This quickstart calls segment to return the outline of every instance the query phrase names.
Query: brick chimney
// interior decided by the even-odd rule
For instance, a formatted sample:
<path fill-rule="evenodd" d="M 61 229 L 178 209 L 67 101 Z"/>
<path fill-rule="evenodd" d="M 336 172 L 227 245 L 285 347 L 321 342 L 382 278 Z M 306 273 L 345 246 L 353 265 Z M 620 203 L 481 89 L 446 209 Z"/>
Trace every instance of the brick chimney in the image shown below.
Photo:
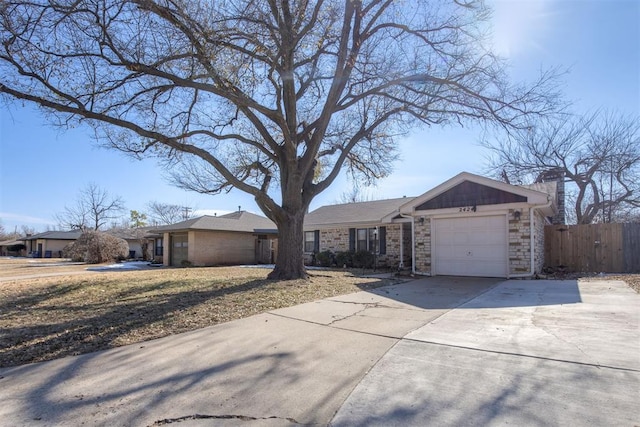
<path fill-rule="evenodd" d="M 565 211 L 565 174 L 563 168 L 554 168 L 540 173 L 535 181 L 539 183 L 550 182 L 556 182 L 556 204 L 558 213 L 551 218 L 552 224 L 566 224 Z"/>

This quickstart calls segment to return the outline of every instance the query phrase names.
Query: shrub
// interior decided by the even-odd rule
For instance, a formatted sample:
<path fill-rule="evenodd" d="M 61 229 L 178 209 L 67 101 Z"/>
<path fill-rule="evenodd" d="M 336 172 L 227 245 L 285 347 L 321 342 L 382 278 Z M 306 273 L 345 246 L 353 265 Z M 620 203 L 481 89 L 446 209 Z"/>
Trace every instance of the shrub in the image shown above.
<path fill-rule="evenodd" d="M 353 253 L 351 252 L 339 252 L 335 254 L 335 261 L 337 265 L 340 269 L 344 267 L 349 268 L 353 267 Z"/>
<path fill-rule="evenodd" d="M 63 256 L 78 262 L 83 261 L 91 264 L 95 264 L 110 261 L 120 261 L 126 259 L 129 253 L 129 248 L 127 243 L 124 239 L 118 238 L 109 234 L 97 231 L 85 231 L 77 240 L 66 247 L 63 251 Z"/>
<path fill-rule="evenodd" d="M 323 267 L 330 267 L 334 262 L 334 254 L 329 250 L 327 250 L 316 254 L 316 263 Z"/>
<path fill-rule="evenodd" d="M 374 255 L 370 252 L 362 250 L 357 252 L 353 254 L 353 266 L 357 268 L 372 268 L 374 264 Z"/>

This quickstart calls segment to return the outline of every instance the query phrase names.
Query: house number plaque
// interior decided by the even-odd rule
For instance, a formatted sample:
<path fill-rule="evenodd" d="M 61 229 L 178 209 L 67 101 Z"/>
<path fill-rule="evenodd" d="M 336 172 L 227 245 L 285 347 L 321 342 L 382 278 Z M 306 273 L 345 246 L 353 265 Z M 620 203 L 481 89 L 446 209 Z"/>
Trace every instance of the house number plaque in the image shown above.
<path fill-rule="evenodd" d="M 476 206 L 468 206 L 464 207 L 460 207 L 459 209 L 459 212 L 476 212 Z"/>

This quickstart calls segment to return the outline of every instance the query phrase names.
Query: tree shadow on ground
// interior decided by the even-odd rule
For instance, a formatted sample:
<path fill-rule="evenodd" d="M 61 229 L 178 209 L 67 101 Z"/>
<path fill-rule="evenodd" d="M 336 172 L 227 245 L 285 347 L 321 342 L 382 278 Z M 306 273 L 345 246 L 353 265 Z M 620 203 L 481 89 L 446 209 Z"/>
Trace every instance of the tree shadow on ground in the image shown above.
<path fill-rule="evenodd" d="M 368 292 L 402 303 L 424 309 L 448 309 L 452 308 L 469 309 L 520 307 L 528 307 L 546 305 L 575 304 L 582 302 L 577 280 L 508 280 L 496 278 L 484 278 L 441 276 L 435 276 L 418 279 L 410 282 L 369 290 Z"/>
<path fill-rule="evenodd" d="M 172 287 L 172 282 L 165 282 L 122 291 L 115 294 L 117 302 L 81 303 L 77 306 L 57 306 L 54 300 L 82 288 L 82 284 L 57 287 L 44 293 L 23 296 L 0 303 L 0 316 L 5 318 L 11 315 L 41 316 L 41 320 L 28 326 L 4 327 L 0 336 L 0 368 L 95 351 L 114 347 L 114 341 L 124 335 L 153 324 L 159 324 L 159 331 L 163 321 L 183 311 L 191 309 L 214 299 L 219 299 L 260 288 L 265 285 L 265 280 L 254 280 L 235 285 L 222 286 L 207 290 L 188 290 L 146 298 L 144 293 L 162 291 L 164 287 Z M 151 338 L 157 338 L 168 334 L 160 332 Z"/>
<path fill-rule="evenodd" d="M 390 351 L 356 388 L 331 423 L 333 427 L 349 427 L 446 425 L 454 426 L 517 425 L 543 426 L 548 425 L 632 425 L 637 412 L 632 390 L 637 386 L 637 373 L 605 369 L 600 367 L 509 355 L 406 341 Z M 619 396 L 615 405 L 606 410 L 601 410 L 603 396 Z"/>

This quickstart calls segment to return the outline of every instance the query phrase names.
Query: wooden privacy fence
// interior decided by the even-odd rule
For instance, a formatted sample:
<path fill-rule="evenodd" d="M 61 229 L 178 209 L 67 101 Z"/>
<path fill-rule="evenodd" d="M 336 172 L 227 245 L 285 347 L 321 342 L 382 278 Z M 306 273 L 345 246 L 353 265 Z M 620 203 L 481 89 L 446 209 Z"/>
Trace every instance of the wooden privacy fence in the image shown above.
<path fill-rule="evenodd" d="M 619 223 L 610 224 L 568 225 L 549 225 L 545 227 L 545 266 L 554 269 L 559 267 L 574 272 L 640 273 L 640 223 L 623 224 Z"/>

